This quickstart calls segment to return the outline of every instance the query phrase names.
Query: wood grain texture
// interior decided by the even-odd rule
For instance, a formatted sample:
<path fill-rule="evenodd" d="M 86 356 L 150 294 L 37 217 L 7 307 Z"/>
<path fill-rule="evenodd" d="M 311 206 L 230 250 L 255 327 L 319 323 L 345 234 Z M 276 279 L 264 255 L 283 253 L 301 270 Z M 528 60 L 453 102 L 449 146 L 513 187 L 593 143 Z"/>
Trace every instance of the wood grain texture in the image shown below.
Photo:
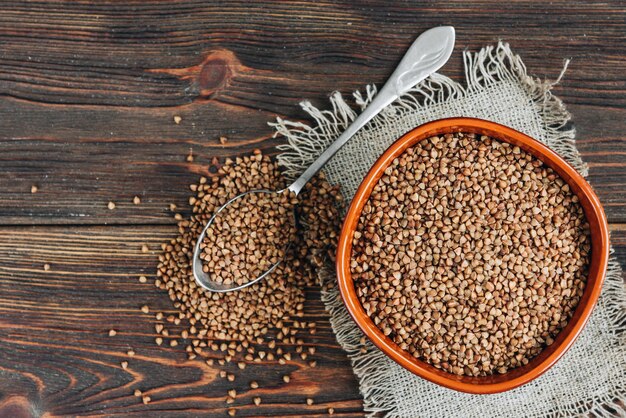
<path fill-rule="evenodd" d="M 433 25 L 452 24 L 457 28 L 457 48 L 442 73 L 462 80 L 461 52 L 505 39 L 523 58 L 531 72 L 543 78 L 556 79 L 566 58 L 573 58 L 565 79 L 554 91 L 570 106 L 579 132 L 579 143 L 592 168 L 590 177 L 613 222 L 626 222 L 626 193 L 615 193 L 626 186 L 626 160 L 623 130 L 626 117 L 626 5 L 622 2 L 594 3 L 558 1 L 540 5 L 526 1 L 500 2 L 493 1 L 432 3 L 414 2 L 247 2 L 149 1 L 119 3 L 8 1 L 1 5 L 0 24 L 0 171 L 6 174 L 0 178 L 0 224 L 112 224 L 167 223 L 167 204 L 186 200 L 186 185 L 195 180 L 212 157 L 245 153 L 256 147 L 270 150 L 281 139 L 270 139 L 272 132 L 266 123 L 277 116 L 305 119 L 297 104 L 305 98 L 325 108 L 327 95 L 335 89 L 347 94 L 369 83 L 382 84 L 416 34 Z M 138 208 L 127 203 L 136 195 L 142 195 L 146 204 Z M 123 202 L 115 212 L 106 210 L 108 200 Z M 42 193 L 32 196 L 28 193 L 32 184 L 38 184 Z M 198 157 L 192 165 L 184 160 L 190 150 Z M 219 145 L 219 136 L 229 137 L 228 146 Z M 174 114 L 183 117 L 180 125 L 173 122 Z"/>
<path fill-rule="evenodd" d="M 238 415 L 294 416 L 323 414 L 331 406 L 342 416 L 355 416 L 361 409 L 360 395 L 347 358 L 336 342 L 316 287 L 307 290 L 306 320 L 319 323 L 315 336 L 303 336 L 306 346 L 316 346 L 317 352 L 309 358 L 317 361 L 317 368 L 295 359 L 282 366 L 275 362 L 251 363 L 242 371 L 234 364 L 208 366 L 201 359 L 187 360 L 182 338 L 179 347 L 157 346 L 154 341 L 154 312 L 174 313 L 167 294 L 155 288 L 151 280 L 143 285 L 138 280 L 139 274 L 153 278 L 159 246 L 177 233 L 174 227 L 135 226 L 83 227 L 0 227 L 0 352 L 0 416 L 6 416 L 2 404 L 9 399 L 26 403 L 27 409 L 55 416 L 102 414 L 109 416 L 145 415 L 158 412 L 160 416 L 176 416 L 185 412 L 191 414 L 225 415 L 227 390 L 237 389 Z M 148 406 L 132 394 L 136 388 L 153 398 Z M 237 374 L 234 383 L 219 377 L 219 369 Z M 174 336 L 184 328 L 165 323 Z M 260 408 L 252 404 L 254 395 L 263 399 Z M 257 380 L 261 387 L 251 391 L 248 383 Z M 146 303 L 153 313 L 144 314 L 139 309 Z M 313 407 L 305 404 L 307 396 L 316 399 Z M 292 376 L 288 385 L 282 381 L 284 373 Z M 143 254 L 141 246 L 146 243 L 152 250 Z M 110 329 L 118 330 L 116 337 L 107 336 Z M 132 348 L 137 354 L 128 358 L 126 351 Z M 122 370 L 121 361 L 129 361 L 128 369 Z M 50 265 L 49 272 L 42 269 L 45 263 Z"/>
<path fill-rule="evenodd" d="M 211 158 L 240 155 L 259 147 L 270 154 L 281 141 L 266 124 L 277 116 L 309 122 L 297 104 L 304 99 L 326 108 L 328 94 L 335 89 L 347 94 L 369 83 L 382 84 L 417 34 L 434 25 L 451 24 L 457 28 L 457 48 L 442 73 L 462 82 L 462 51 L 505 40 L 522 56 L 530 72 L 544 79 L 556 79 L 566 58 L 573 59 L 562 83 L 553 90 L 568 105 L 578 132 L 578 146 L 590 168 L 590 181 L 606 207 L 619 260 L 626 264 L 626 6 L 625 2 L 559 1 L 549 2 L 480 0 L 476 2 L 364 1 L 265 1 L 137 0 L 125 2 L 7 0 L 0 7 L 0 307 L 0 417 L 79 416 L 226 416 L 226 390 L 237 388 L 238 416 L 321 416 L 332 406 L 338 416 L 362 416 L 362 402 L 347 357 L 336 343 L 316 289 L 308 289 L 308 315 L 317 321 L 319 331 L 311 342 L 318 347 L 318 367 L 312 370 L 295 361 L 286 366 L 293 379 L 287 385 L 280 380 L 284 369 L 273 364 L 253 364 L 232 384 L 216 375 L 220 367 L 185 358 L 184 347 L 156 347 L 152 318 L 138 311 L 142 304 L 166 311 L 171 308 L 168 298 L 151 285 L 137 282 L 138 274 L 154 275 L 158 245 L 175 233 L 169 203 L 184 207 L 189 195 L 188 185 L 204 174 Z M 253 407 L 247 383 L 254 378 L 261 383 L 262 407 Z M 147 407 L 131 394 L 138 387 L 153 398 Z M 137 352 L 126 371 L 119 366 L 130 346 Z M 317 401 L 312 407 L 303 402 L 308 395 Z M 151 253 L 141 253 L 142 243 L 150 244 Z M 120 331 L 116 337 L 107 337 L 110 327 Z M 118 204 L 115 210 L 106 209 L 109 200 Z M 131 204 L 135 195 L 143 200 L 139 206 Z M 221 135 L 230 139 L 224 146 L 218 142 Z M 37 185 L 40 192 L 31 195 L 30 186 Z M 185 161 L 191 151 L 195 161 Z"/>
<path fill-rule="evenodd" d="M 168 297 L 150 282 L 141 285 L 136 278 L 141 274 L 153 278 L 158 247 L 176 233 L 175 228 L 166 226 L 40 226 L 36 227 L 1 227 L 0 233 L 0 353 L 0 416 L 7 416 L 8 407 L 32 412 L 32 416 L 102 415 L 111 416 L 145 416 L 151 413 L 163 416 L 225 415 L 226 392 L 233 387 L 237 390 L 238 416 L 314 416 L 324 414 L 328 407 L 333 407 L 339 416 L 358 416 L 362 406 L 356 382 L 345 354 L 335 341 L 317 289 L 307 289 L 306 319 L 317 321 L 318 331 L 314 337 L 306 337 L 306 343 L 316 347 L 317 368 L 311 368 L 296 360 L 283 366 L 273 363 L 251 364 L 242 372 L 232 365 L 208 367 L 202 360 L 187 360 L 182 344 L 176 348 L 155 346 L 154 315 L 140 313 L 140 307 L 147 303 L 153 312 L 174 312 Z M 619 261 L 626 264 L 626 228 L 617 227 L 612 229 L 612 240 Z M 146 407 L 132 393 L 137 388 L 150 395 L 153 401 Z M 219 377 L 219 371 L 224 369 L 239 376 L 233 383 Z M 262 387 L 252 392 L 248 387 L 250 380 L 257 380 Z M 263 397 L 261 407 L 251 406 L 253 396 Z M 281 376 L 288 372 L 292 378 L 289 384 L 282 383 Z M 305 397 L 315 398 L 315 406 L 306 406 Z M 146 243 L 152 250 L 143 254 L 141 246 Z M 119 331 L 115 337 L 107 336 L 110 328 Z M 131 348 L 137 353 L 130 359 L 125 352 Z M 124 371 L 119 364 L 127 360 L 130 366 Z M 42 269 L 45 263 L 50 265 L 49 272 Z"/>

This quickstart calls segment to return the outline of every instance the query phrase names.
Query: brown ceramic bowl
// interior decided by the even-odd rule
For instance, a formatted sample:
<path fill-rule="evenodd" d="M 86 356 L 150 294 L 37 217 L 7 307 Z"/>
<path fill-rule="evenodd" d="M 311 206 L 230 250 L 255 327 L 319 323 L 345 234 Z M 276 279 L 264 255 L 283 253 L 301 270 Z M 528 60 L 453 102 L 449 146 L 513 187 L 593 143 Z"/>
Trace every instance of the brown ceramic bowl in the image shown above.
<path fill-rule="evenodd" d="M 580 174 L 557 154 L 541 143 L 515 130 L 492 122 L 469 118 L 452 118 L 431 122 L 418 127 L 406 134 L 394 143 L 376 162 L 362 182 L 349 208 L 339 240 L 337 256 L 337 267 L 339 286 L 343 300 L 349 312 L 357 324 L 371 341 L 389 357 L 416 375 L 443 386 L 463 392 L 482 394 L 503 392 L 527 383 L 544 373 L 560 359 L 578 337 L 589 318 L 598 299 L 607 269 L 609 249 L 609 238 L 607 221 L 599 200 L 590 186 Z M 584 293 L 569 323 L 557 336 L 553 344 L 546 348 L 525 366 L 513 369 L 507 373 L 483 377 L 459 376 L 445 372 L 415 358 L 388 338 L 382 332 L 366 314 L 356 294 L 350 271 L 350 264 L 353 235 L 363 208 L 372 190 L 390 163 L 407 149 L 422 140 L 437 135 L 455 132 L 466 132 L 486 135 L 518 146 L 541 160 L 559 174 L 569 185 L 579 198 L 590 226 L 592 247 L 590 268 Z"/>

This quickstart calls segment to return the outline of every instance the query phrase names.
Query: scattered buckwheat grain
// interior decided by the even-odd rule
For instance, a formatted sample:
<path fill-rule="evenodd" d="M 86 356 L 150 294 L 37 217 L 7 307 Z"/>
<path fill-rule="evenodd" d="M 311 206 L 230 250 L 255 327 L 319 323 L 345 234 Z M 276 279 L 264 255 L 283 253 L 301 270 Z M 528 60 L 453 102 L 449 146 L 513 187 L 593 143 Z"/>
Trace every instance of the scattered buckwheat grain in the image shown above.
<path fill-rule="evenodd" d="M 202 344 L 221 355 L 217 360 L 220 366 L 231 360 L 248 362 L 275 359 L 283 360 L 276 352 L 279 347 L 268 348 L 265 338 L 293 345 L 302 345 L 303 340 L 296 337 L 297 333 L 308 329 L 305 322 L 298 319 L 304 315 L 305 288 L 316 283 L 316 270 L 327 259 L 333 260 L 340 223 L 339 208 L 341 197 L 337 188 L 331 186 L 322 175 L 316 176 L 300 195 L 295 209 L 300 225 L 295 232 L 296 237 L 284 255 L 283 262 L 265 279 L 237 292 L 215 293 L 206 291 L 194 281 L 190 263 L 196 239 L 204 225 L 219 207 L 240 193 L 257 189 L 282 190 L 286 185 L 276 163 L 259 151 L 250 156 L 226 160 L 218 167 L 211 178 L 201 178 L 199 182 L 190 186 L 194 196 L 189 201 L 192 206 L 191 218 L 177 217 L 179 236 L 162 246 L 155 285 L 169 295 L 178 315 L 169 315 L 167 320 L 176 324 L 184 319 L 188 324 L 189 338 L 194 348 Z M 235 254 L 228 254 L 222 251 L 221 255 L 232 265 Z M 228 380 L 232 382 L 236 376 L 227 373 Z M 290 241 L 280 239 L 281 244 Z M 229 248 L 229 242 L 221 250 Z"/>

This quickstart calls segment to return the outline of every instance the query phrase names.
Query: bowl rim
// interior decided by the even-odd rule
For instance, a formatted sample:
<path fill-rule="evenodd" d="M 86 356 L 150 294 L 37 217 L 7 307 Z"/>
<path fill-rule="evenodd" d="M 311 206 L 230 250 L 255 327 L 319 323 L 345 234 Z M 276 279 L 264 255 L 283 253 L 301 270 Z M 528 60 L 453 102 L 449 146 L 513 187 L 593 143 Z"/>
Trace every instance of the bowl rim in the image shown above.
<path fill-rule="evenodd" d="M 609 253 L 609 236 L 607 219 L 597 196 L 587 181 L 565 160 L 542 143 L 512 128 L 494 122 L 473 118 L 460 117 L 441 119 L 423 124 L 413 129 L 394 142 L 376 161 L 362 181 L 347 211 L 339 238 L 336 261 L 337 276 L 341 297 L 350 315 L 367 337 L 390 358 L 414 374 L 445 387 L 466 393 L 483 394 L 504 392 L 527 383 L 543 374 L 558 361 L 578 337 L 586 324 L 597 302 L 607 270 Z M 569 185 L 579 198 L 591 230 L 592 252 L 587 283 L 582 297 L 572 317 L 564 329 L 559 332 L 553 344 L 546 348 L 526 365 L 513 369 L 505 374 L 482 377 L 457 376 L 443 371 L 410 355 L 382 333 L 364 311 L 356 294 L 351 276 L 350 265 L 353 233 L 359 221 L 362 209 L 382 174 L 392 161 L 409 147 L 422 140 L 437 135 L 455 132 L 469 132 L 486 135 L 518 146 L 541 160 L 556 171 Z"/>

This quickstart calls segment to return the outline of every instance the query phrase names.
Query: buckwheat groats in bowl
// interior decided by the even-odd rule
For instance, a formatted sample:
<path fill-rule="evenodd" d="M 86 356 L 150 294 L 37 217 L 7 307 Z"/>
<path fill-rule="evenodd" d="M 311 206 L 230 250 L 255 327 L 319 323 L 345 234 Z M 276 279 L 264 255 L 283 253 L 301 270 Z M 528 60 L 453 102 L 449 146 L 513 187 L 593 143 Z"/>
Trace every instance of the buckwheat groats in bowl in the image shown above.
<path fill-rule="evenodd" d="M 432 137 L 420 142 L 393 161 L 372 191 L 354 235 L 351 266 L 357 293 L 367 314 L 382 331 L 404 350 L 436 367 L 455 374 L 476 376 L 498 373 L 526 364 L 546 346 L 567 323 L 584 290 L 590 251 L 589 227 L 577 197 L 565 182 L 539 160 L 517 147 L 485 136 L 458 133 Z"/>
<path fill-rule="evenodd" d="M 495 393 L 513 389 L 540 376 L 557 362 L 580 335 L 597 302 L 607 270 L 609 249 L 607 220 L 599 200 L 585 179 L 558 154 L 529 136 L 493 122 L 469 118 L 452 118 L 429 122 L 414 129 L 393 143 L 375 162 L 359 186 L 346 213 L 337 248 L 337 278 L 344 305 L 361 330 L 387 356 L 416 375 L 452 389 L 472 393 Z"/>

